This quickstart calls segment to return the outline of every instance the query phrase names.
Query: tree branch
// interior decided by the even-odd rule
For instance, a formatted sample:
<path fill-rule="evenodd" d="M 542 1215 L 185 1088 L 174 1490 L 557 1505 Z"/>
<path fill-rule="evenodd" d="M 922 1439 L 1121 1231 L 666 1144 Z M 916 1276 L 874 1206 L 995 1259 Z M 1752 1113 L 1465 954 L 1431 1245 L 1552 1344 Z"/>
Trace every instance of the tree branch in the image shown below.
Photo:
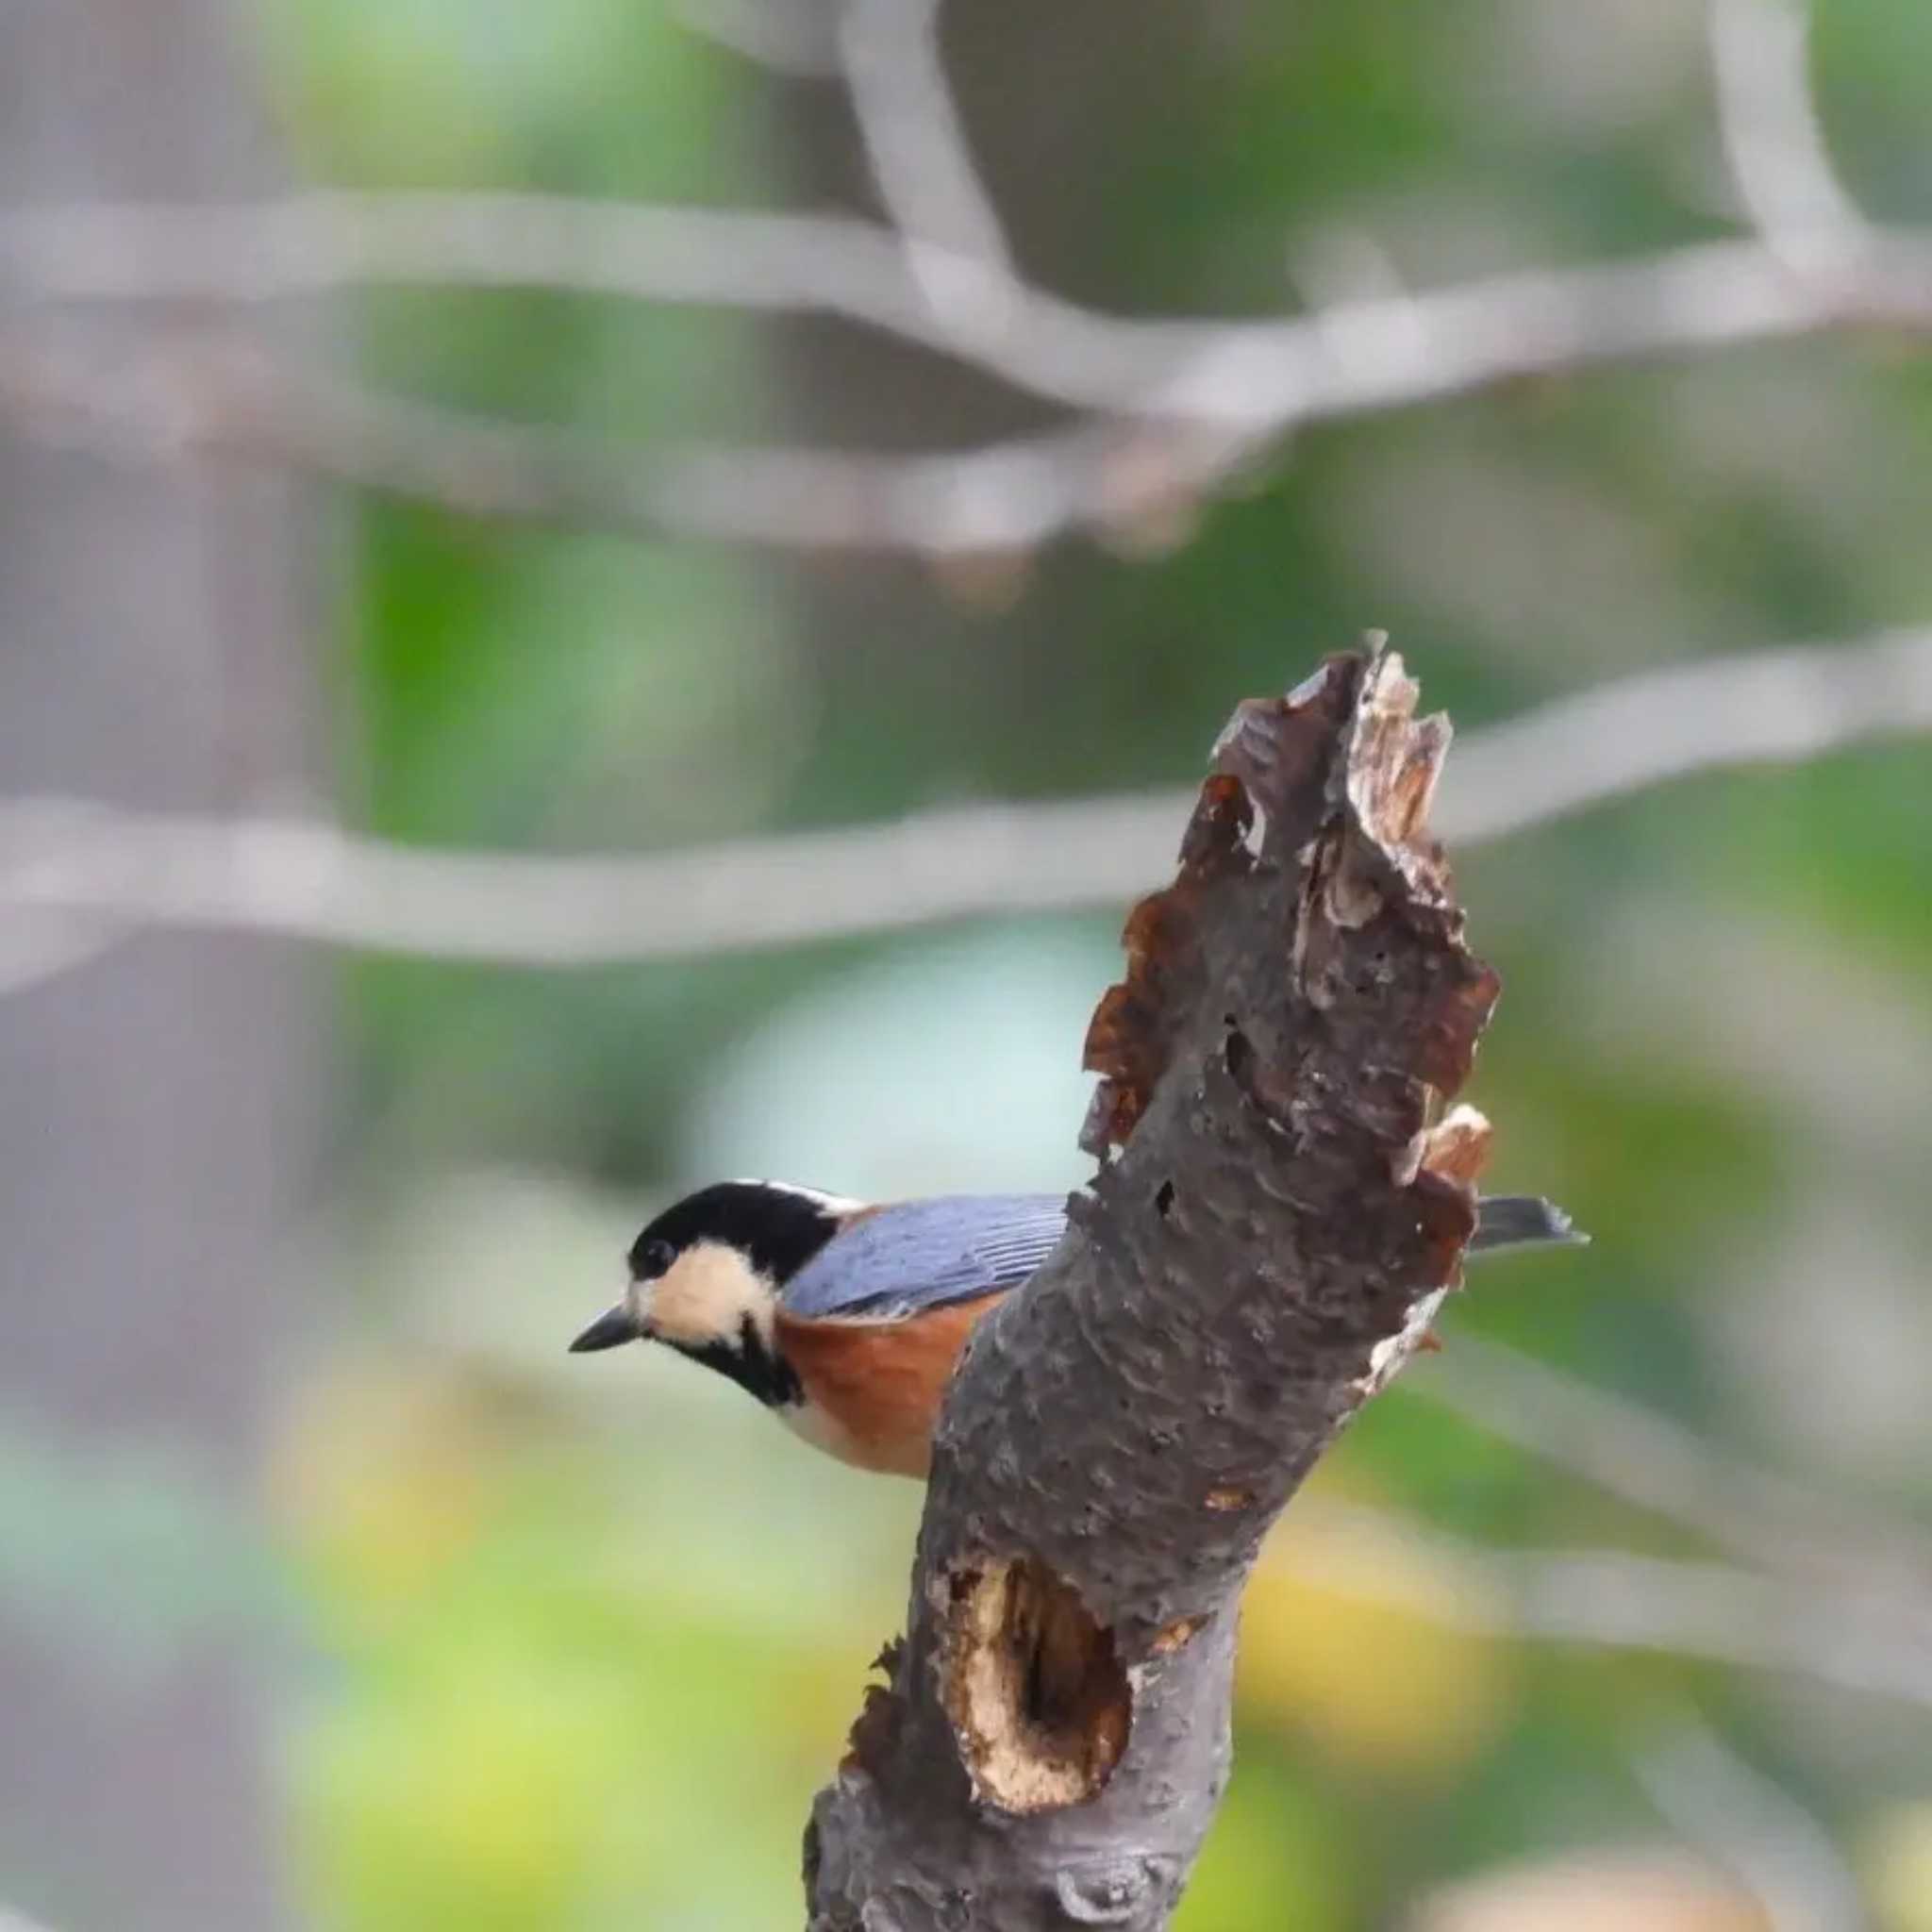
<path fill-rule="evenodd" d="M 1868 245 L 1871 228 L 1833 166 L 1809 78 L 1809 10 L 1797 0 L 1710 0 L 1707 25 L 1721 143 L 1741 210 L 1761 238 L 1798 275 L 1835 272 Z"/>
<path fill-rule="evenodd" d="M 1165 1925 L 1225 1784 L 1236 1606 L 1263 1533 L 1341 1424 L 1405 1360 L 1460 1267 L 1488 1128 L 1469 1108 L 1429 1127 L 1434 1100 L 1463 1083 L 1497 983 L 1471 954 L 1424 818 L 1449 733 L 1443 720 L 1420 721 L 1398 658 L 1335 658 L 1286 700 L 1244 704 L 1221 740 L 1186 837 L 1176 884 L 1141 904 L 1127 924 L 1127 976 L 1099 1005 L 1087 1058 L 1102 1077 L 1083 1143 L 1120 1150 L 1074 1203 L 1073 1231 L 1040 1276 L 980 1326 L 950 1393 L 937 1441 L 903 1649 L 855 1732 L 853 1756 L 815 1807 L 806 1859 L 814 1932 Z"/>
<path fill-rule="evenodd" d="M 315 194 L 252 206 L 89 206 L 0 211 L 0 285 L 46 299 L 251 301 L 379 281 L 553 288 L 755 310 L 833 312 L 979 368 L 1009 386 L 1091 416 L 1071 428 L 974 448 L 901 458 L 857 451 L 708 447 L 644 453 L 381 397 L 341 377 L 278 365 L 225 338 L 151 355 L 149 380 L 129 385 L 25 331 L 0 343 L 0 405 L 49 430 L 75 416 L 120 453 L 169 457 L 191 445 L 291 465 L 461 511 L 811 551 L 909 552 L 932 558 L 1028 550 L 1074 532 L 1129 533 L 1202 497 L 1297 428 L 1468 396 L 1521 380 L 1868 325 L 1932 329 L 1932 240 L 1861 225 L 1852 246 L 1812 249 L 1799 274 L 1785 248 L 1757 238 L 1698 244 L 1625 261 L 1500 275 L 1455 287 L 1338 303 L 1303 317 L 1261 321 L 1140 319 L 1096 312 L 990 271 L 981 259 L 922 241 L 916 275 L 897 230 L 847 217 L 639 207 L 536 196 Z M 937 285 L 986 297 L 934 307 Z"/>
<path fill-rule="evenodd" d="M 847 89 L 876 188 L 903 244 L 907 269 L 939 317 L 976 316 L 976 332 L 1008 327 L 1024 297 L 994 202 L 976 170 L 956 99 L 946 78 L 940 37 L 940 0 L 846 0 L 838 40 Z"/>
<path fill-rule="evenodd" d="M 1389 1516 L 1324 1497 L 1298 1504 L 1292 1536 L 1274 1541 L 1263 1562 L 1285 1564 L 1299 1576 L 1360 1596 L 1407 1603 L 1418 1616 L 1509 1640 L 1642 1651 L 1705 1659 L 1731 1669 L 1780 1673 L 1836 1690 L 1890 1701 L 1932 1717 L 1932 1641 L 1920 1606 L 1843 1586 L 1843 1574 L 1802 1583 L 1725 1563 L 1664 1557 L 1618 1549 L 1499 1548 L 1463 1542 L 1416 1520 Z M 1404 1585 L 1418 1553 L 1428 1560 L 1424 1575 L 1449 1580 Z M 1402 1388 L 1433 1386 L 1440 1361 Z"/>
<path fill-rule="evenodd" d="M 1760 1904 L 1764 1932 L 1859 1932 L 1868 1923 L 1857 1880 L 1828 1831 L 1791 1794 L 1733 1752 L 1711 1727 L 1687 1716 L 1668 1737 L 1639 1755 L 1633 1769 L 1660 1814 L 1683 1839 L 1734 1876 Z"/>
<path fill-rule="evenodd" d="M 278 200 L 239 204 L 85 203 L 0 209 L 0 290 L 42 301 L 258 303 L 375 285 L 533 289 L 756 312 L 828 314 L 982 369 L 1012 388 L 1070 408 L 1122 408 L 1249 325 L 1220 320 L 1136 318 L 1104 313 L 1015 283 L 1010 308 L 961 316 L 935 307 L 908 257 L 908 237 L 888 225 L 842 214 L 665 206 L 526 193 L 314 191 Z M 966 279 L 986 273 L 984 214 L 960 238 L 956 215 L 941 233 L 916 237 L 924 269 Z"/>
<path fill-rule="evenodd" d="M 1162 791 L 926 812 L 886 824 L 763 837 L 640 856 L 546 856 L 401 846 L 313 820 L 144 814 L 69 799 L 0 799 L 0 922 L 33 922 L 0 956 L 0 991 L 88 953 L 115 930 L 154 924 L 245 930 L 391 954 L 549 968 L 693 957 L 894 930 L 976 916 L 1119 906 L 1158 876 L 1191 795 Z M 1932 630 L 1712 658 L 1629 677 L 1469 735 L 1444 785 L 1441 828 L 1464 846 L 1508 835 L 1694 771 L 1814 756 L 1861 740 L 1932 730 Z"/>
<path fill-rule="evenodd" d="M 1573 1471 L 1638 1507 L 1691 1529 L 1713 1545 L 1773 1574 L 1801 1574 L 1832 1588 L 1845 1607 L 1889 1603 L 1932 1657 L 1932 1543 L 1919 1531 L 1875 1517 L 1845 1496 L 1818 1493 L 1797 1479 L 1735 1460 L 1683 1426 L 1501 1344 L 1464 1334 L 1427 1378 L 1407 1386 L 1409 1393 L 1457 1413 L 1464 1421 Z"/>
<path fill-rule="evenodd" d="M 780 76 L 792 79 L 824 79 L 837 77 L 841 72 L 836 44 L 836 25 L 830 0 L 824 7 L 789 0 L 673 0 L 670 11 L 684 28 Z"/>

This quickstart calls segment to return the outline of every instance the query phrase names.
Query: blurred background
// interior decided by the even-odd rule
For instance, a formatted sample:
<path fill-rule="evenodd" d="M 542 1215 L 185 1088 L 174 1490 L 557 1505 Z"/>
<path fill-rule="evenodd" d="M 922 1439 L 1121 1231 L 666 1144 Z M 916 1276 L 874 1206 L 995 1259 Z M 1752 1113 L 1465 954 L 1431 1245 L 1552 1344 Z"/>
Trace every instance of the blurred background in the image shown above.
<path fill-rule="evenodd" d="M 1932 1928 L 1932 804 L 1922 728 L 1932 716 L 1931 323 L 1932 13 L 1910 0 L 1826 0 L 1813 28 L 1766 0 L 1152 5 L 827 0 L 17 0 L 0 11 L 0 1902 L 54 1932 L 765 1927 L 799 1922 L 798 1835 L 903 1601 L 919 1492 L 808 1457 L 724 1382 L 664 1357 L 566 1357 L 647 1215 L 702 1179 L 771 1173 L 860 1195 L 1079 1184 L 1080 1041 L 1134 891 L 1158 883 L 1208 744 L 1231 706 L 1382 625 L 1465 736 L 1443 803 L 1474 939 L 1507 986 L 1471 1094 L 1499 1124 L 1492 1185 L 1556 1195 L 1596 1244 L 1484 1269 L 1428 1357 L 1351 1430 L 1272 1541 L 1245 1608 L 1236 1779 L 1179 1922 L 1190 1929 Z"/>

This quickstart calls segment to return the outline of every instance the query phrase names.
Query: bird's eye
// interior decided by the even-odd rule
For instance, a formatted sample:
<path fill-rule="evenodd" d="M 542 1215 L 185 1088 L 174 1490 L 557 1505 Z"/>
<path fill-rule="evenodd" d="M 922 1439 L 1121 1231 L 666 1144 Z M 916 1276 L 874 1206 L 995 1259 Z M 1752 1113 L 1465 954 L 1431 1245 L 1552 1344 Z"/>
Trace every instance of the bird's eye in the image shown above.
<path fill-rule="evenodd" d="M 675 1250 L 670 1243 L 660 1239 L 653 1239 L 639 1243 L 632 1257 L 632 1270 L 634 1278 L 641 1280 L 654 1279 L 661 1275 L 669 1269 L 675 1257 Z"/>

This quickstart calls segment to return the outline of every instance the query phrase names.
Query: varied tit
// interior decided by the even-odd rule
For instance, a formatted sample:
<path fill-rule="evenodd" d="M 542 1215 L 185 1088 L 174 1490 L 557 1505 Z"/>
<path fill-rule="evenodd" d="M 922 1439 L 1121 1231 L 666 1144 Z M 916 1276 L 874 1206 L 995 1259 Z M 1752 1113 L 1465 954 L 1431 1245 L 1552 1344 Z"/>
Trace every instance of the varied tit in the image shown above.
<path fill-rule="evenodd" d="M 956 1195 L 875 1206 L 773 1181 L 733 1181 L 706 1188 L 675 1204 L 646 1225 L 630 1250 L 626 1294 L 572 1342 L 573 1352 L 598 1351 L 641 1339 L 658 1341 L 730 1377 L 811 1443 L 861 1469 L 924 1477 L 942 1393 L 971 1330 L 1000 1298 L 1025 1283 L 1058 1245 L 1068 1221 L 1064 1195 Z M 1482 1199 L 1471 1252 L 1579 1239 L 1562 1211 L 1532 1196 Z"/>

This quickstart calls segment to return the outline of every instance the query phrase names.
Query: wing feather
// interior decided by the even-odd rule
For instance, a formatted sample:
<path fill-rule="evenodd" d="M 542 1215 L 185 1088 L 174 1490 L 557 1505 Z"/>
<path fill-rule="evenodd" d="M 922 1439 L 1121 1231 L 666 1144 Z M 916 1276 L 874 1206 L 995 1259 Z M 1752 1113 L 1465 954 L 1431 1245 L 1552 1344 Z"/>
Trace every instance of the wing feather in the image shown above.
<path fill-rule="evenodd" d="M 892 1320 L 1018 1286 L 1037 1271 L 1058 1243 L 1067 1223 L 1065 1198 L 1059 1194 L 939 1197 L 889 1205 L 853 1223 L 789 1282 L 780 1296 L 780 1308 L 794 1317 Z"/>

